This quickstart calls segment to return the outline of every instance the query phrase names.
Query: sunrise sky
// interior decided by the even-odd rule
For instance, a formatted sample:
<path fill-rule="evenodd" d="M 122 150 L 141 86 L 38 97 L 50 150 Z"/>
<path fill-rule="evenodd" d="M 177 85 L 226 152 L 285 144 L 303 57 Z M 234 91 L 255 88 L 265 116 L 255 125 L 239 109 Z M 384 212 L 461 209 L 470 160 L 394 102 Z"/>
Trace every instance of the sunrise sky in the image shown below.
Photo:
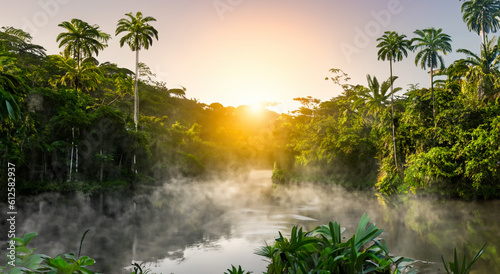
<path fill-rule="evenodd" d="M 44 46 L 49 54 L 57 54 L 60 50 L 55 37 L 64 30 L 56 25 L 62 22 L 77 18 L 100 26 L 102 30 L 113 35 L 108 47 L 97 56 L 100 62 L 109 61 L 130 69 L 134 69 L 135 55 L 128 47 L 119 48 L 119 38 L 114 37 L 117 22 L 126 13 L 140 11 L 146 16 L 154 16 L 158 21 L 151 24 L 159 31 L 159 38 L 148 51 L 141 52 L 140 59 L 150 67 L 155 74 L 171 88 L 181 85 L 187 88 L 187 96 L 208 104 L 215 102 L 235 106 L 263 101 L 271 101 L 282 103 L 273 109 L 282 113 L 295 108 L 292 98 L 310 96 L 326 101 L 340 93 L 340 89 L 324 78 L 330 75 L 329 68 L 340 68 L 352 77 L 351 84 L 366 84 L 366 74 L 371 74 L 384 81 L 389 77 L 389 64 L 377 60 L 376 40 L 386 30 L 395 30 L 412 38 L 414 30 L 430 27 L 441 28 L 453 38 L 452 49 L 466 48 L 478 53 L 481 38 L 476 34 L 468 31 L 460 12 L 461 2 L 457 0 L 268 0 L 173 0 L 169 1 L 151 0 L 137 1 L 97 0 L 0 0 L 0 26 L 11 26 L 24 29 L 34 36 L 34 43 Z M 406 89 L 408 84 L 417 84 L 421 87 L 429 87 L 429 75 L 414 64 L 415 54 L 411 53 L 407 59 L 395 64 L 394 71 L 400 78 L 394 83 Z M 445 57 L 446 65 L 463 55 L 453 53 Z"/>

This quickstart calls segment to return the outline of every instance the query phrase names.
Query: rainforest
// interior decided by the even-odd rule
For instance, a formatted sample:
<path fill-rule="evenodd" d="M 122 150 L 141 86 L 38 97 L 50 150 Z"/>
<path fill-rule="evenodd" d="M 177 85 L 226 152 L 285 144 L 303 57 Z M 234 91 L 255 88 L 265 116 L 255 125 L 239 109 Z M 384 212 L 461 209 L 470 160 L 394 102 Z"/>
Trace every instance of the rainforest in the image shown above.
<path fill-rule="evenodd" d="M 422 221 L 415 202 L 429 198 L 435 213 L 437 204 L 458 203 L 457 208 L 480 204 L 497 207 L 500 196 L 500 39 L 491 34 L 500 28 L 500 2 L 472 0 L 461 3 L 463 19 L 469 30 L 481 36 L 481 42 L 473 49 L 461 48 L 442 28 L 427 27 L 408 34 L 386 29 L 376 40 L 377 54 L 373 56 L 387 76 L 381 79 L 366 71 L 366 81 L 354 84 L 347 72 L 333 64 L 320 78 L 342 92 L 328 100 L 321 100 L 306 93 L 293 99 L 301 106 L 289 112 L 272 111 L 273 102 L 226 107 L 220 103 L 207 104 L 189 97 L 189 89 L 181 85 L 171 86 L 157 78 L 152 69 L 140 59 L 162 34 L 155 29 L 156 18 L 132 11 L 116 21 L 116 32 L 110 35 L 94 23 L 75 18 L 58 23 L 60 33 L 55 37 L 61 52 L 49 55 L 43 45 L 34 44 L 31 33 L 9 26 L 0 27 L 0 162 L 2 183 L 15 176 L 15 184 L 0 183 L 1 193 L 11 193 L 14 186 L 20 210 L 31 216 L 46 216 L 45 220 L 72 215 L 68 208 L 84 208 L 111 218 L 119 216 L 137 228 L 128 234 L 127 248 L 139 253 L 137 237 L 153 241 L 150 235 L 162 233 L 160 227 L 138 228 L 137 219 L 142 226 L 164 215 L 168 220 L 156 220 L 164 224 L 171 223 L 177 232 L 193 225 L 201 230 L 174 244 L 185 248 L 197 243 L 209 243 L 205 235 L 226 229 L 212 223 L 213 231 L 205 226 L 207 219 L 226 214 L 231 206 L 220 201 L 235 199 L 238 209 L 268 198 L 262 203 L 300 211 L 279 212 L 297 221 L 287 223 L 304 225 L 304 232 L 296 226 L 276 227 L 284 232 L 292 229 L 290 242 L 280 233 L 274 245 L 266 245 L 256 253 L 268 258 L 267 273 L 394 273 L 399 273 L 413 261 L 389 255 L 387 244 L 376 239 L 383 231 L 369 224 L 370 216 L 362 215 L 370 206 L 351 205 L 356 215 L 350 217 L 357 235 L 342 244 L 340 221 L 316 212 L 314 219 L 323 221 L 324 226 L 311 225 L 302 209 L 317 199 L 334 200 L 335 195 L 368 195 L 370 203 L 385 208 L 371 212 L 386 226 L 406 227 L 412 237 L 425 238 L 421 251 L 430 243 L 438 244 L 437 253 L 450 255 L 451 245 L 470 244 L 467 252 L 473 264 L 485 250 L 482 269 L 500 269 L 495 253 L 499 243 L 483 244 L 496 235 L 488 229 L 488 238 L 476 238 L 481 222 L 493 218 L 481 209 L 468 214 L 476 217 L 474 222 L 464 221 L 475 236 L 464 236 L 462 241 L 441 243 L 430 227 L 440 226 Z M 428 84 L 412 84 L 403 89 L 395 65 L 406 61 L 428 72 Z M 135 58 L 135 67 L 128 68 L 97 58 L 110 43 L 118 43 Z M 45 264 L 40 271 L 55 270 L 63 260 L 82 265 L 93 265 L 93 258 L 65 254 L 52 258 L 36 257 Z M 33 254 L 25 247 L 37 234 L 21 230 L 26 236 L 18 235 L 18 243 L 26 259 Z M 352 253 L 355 248 L 371 256 L 358 255 L 371 263 L 357 265 Z M 41 218 L 35 231 L 49 233 L 51 224 Z M 161 258 L 154 246 L 140 262 L 151 262 L 151 258 Z M 117 270 L 112 265 L 124 267 L 128 264 L 118 259 L 104 267 L 109 273 Z M 445 65 L 443 57 L 453 51 L 462 57 Z M 77 232 L 92 217 L 82 210 Z M 145 264 L 136 263 L 128 270 L 142 273 Z M 238 265 L 235 261 L 229 273 L 246 273 Z M 204 208 L 185 202 L 191 199 L 210 205 Z M 216 239 L 230 238 L 230 232 L 217 232 Z M 311 188 L 333 196 L 306 194 Z M 64 209 L 47 213 L 47 203 Z M 253 183 L 233 192 L 232 177 L 238 186 Z M 2 194 L 2 204 L 9 204 L 10 198 Z M 396 222 L 389 215 L 405 215 Z M 164 201 L 177 200 L 182 199 L 168 207 Z M 175 257 L 175 249 L 166 248 L 171 252 L 167 257 Z M 269 182 L 269 188 L 261 188 L 260 182 Z M 302 186 L 309 190 L 290 193 Z M 182 212 L 189 212 L 197 216 L 187 217 Z M 424 260 L 437 260 L 435 254 Z M 102 231 L 110 238 L 114 232 Z M 78 241 L 81 234 L 70 236 Z M 174 241 L 168 236 L 163 243 Z M 420 256 L 419 250 L 409 256 Z M 60 235 L 70 233 L 63 228 Z"/>

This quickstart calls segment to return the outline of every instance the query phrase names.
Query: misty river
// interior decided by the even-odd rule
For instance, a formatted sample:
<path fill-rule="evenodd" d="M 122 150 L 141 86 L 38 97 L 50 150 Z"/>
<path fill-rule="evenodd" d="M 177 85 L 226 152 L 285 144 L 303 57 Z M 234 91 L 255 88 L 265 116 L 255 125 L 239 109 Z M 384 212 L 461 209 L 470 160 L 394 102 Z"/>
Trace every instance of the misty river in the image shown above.
<path fill-rule="evenodd" d="M 93 270 L 108 273 L 130 273 L 132 261 L 143 262 L 152 272 L 166 274 L 223 273 L 234 264 L 254 273 L 263 273 L 267 264 L 263 257 L 254 254 L 255 249 L 268 243 L 272 244 L 279 231 L 288 236 L 292 226 L 299 225 L 308 230 L 331 221 L 337 221 L 346 228 L 345 237 L 353 234 L 364 211 L 385 232 L 380 236 L 386 240 L 392 254 L 420 260 L 427 262 L 418 265 L 424 269 L 421 273 L 444 273 L 441 261 L 441 253 L 449 262 L 453 257 L 453 248 L 457 247 L 459 257 L 463 254 L 465 245 L 470 259 L 487 241 L 489 246 L 474 268 L 479 273 L 500 273 L 500 260 L 496 251 L 500 249 L 500 201 L 472 202 L 441 200 L 433 198 L 412 198 L 396 208 L 382 205 L 373 192 L 347 191 L 335 186 L 302 185 L 298 186 L 272 186 L 270 171 L 252 171 L 247 175 L 228 180 L 201 182 L 178 180 L 157 188 L 143 189 L 134 194 L 100 194 L 91 196 L 83 194 L 62 195 L 58 194 L 44 194 L 34 197 L 18 197 L 17 236 L 34 231 L 39 233 L 28 246 L 41 253 L 53 256 L 59 253 L 77 253 L 81 237 L 86 229 L 91 228 L 83 243 L 82 255 L 87 255 L 97 260 Z M 6 229 L 6 223 L 2 220 L 1 227 Z M 5 266 L 5 259 L 3 255 L 0 261 Z"/>

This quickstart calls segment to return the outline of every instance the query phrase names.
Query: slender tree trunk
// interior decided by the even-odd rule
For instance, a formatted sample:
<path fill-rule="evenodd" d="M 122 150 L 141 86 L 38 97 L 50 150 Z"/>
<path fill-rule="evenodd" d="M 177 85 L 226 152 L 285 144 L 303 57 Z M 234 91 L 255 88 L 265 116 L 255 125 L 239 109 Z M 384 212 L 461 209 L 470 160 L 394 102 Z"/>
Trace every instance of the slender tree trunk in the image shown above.
<path fill-rule="evenodd" d="M 486 45 L 486 32 L 484 30 L 484 26 L 483 24 L 482 32 L 482 36 L 483 44 Z"/>
<path fill-rule="evenodd" d="M 44 166 L 41 178 L 42 182 L 44 179 L 44 177 L 47 172 L 47 160 L 46 151 L 44 151 Z"/>
<path fill-rule="evenodd" d="M 69 177 L 68 181 L 72 181 L 72 175 L 73 163 L 74 147 L 74 126 L 72 129 L 72 140 L 71 147 L 70 160 L 70 164 Z"/>
<path fill-rule="evenodd" d="M 400 174 L 399 169 L 397 158 L 396 142 L 395 135 L 394 113 L 394 106 L 393 85 L 392 66 L 392 59 L 390 59 L 390 73 L 391 93 L 391 115 L 392 133 L 392 137 L 394 154 L 394 158 L 396 169 Z"/>
<path fill-rule="evenodd" d="M 80 69 L 80 55 L 79 44 L 77 41 L 77 52 L 76 56 L 77 60 L 77 73 L 75 79 L 75 85 L 76 97 L 78 101 L 78 89 L 79 83 Z M 75 140 L 74 127 L 72 127 L 72 136 L 71 155 L 70 164 L 69 181 L 72 181 L 73 157 L 74 159 L 74 142 Z"/>
<path fill-rule="evenodd" d="M 100 182 L 104 181 L 103 180 L 103 176 L 104 164 L 104 159 L 102 159 L 100 170 Z M 101 156 L 103 156 L 103 152 L 102 147 L 100 151 Z"/>
<path fill-rule="evenodd" d="M 138 77 L 139 71 L 138 67 L 139 63 L 139 49 L 137 49 L 136 52 L 136 68 L 135 73 L 134 100 L 134 120 L 136 131 L 137 131 L 139 116 L 139 100 L 138 95 L 139 97 L 138 88 Z"/>
<path fill-rule="evenodd" d="M 75 149 L 75 176 L 79 176 L 77 175 L 78 173 L 78 144 L 76 144 Z"/>
<path fill-rule="evenodd" d="M 139 62 L 139 48 L 137 48 L 136 51 L 136 65 L 135 76 L 134 97 L 134 116 L 135 130 L 137 134 L 139 115 L 139 101 L 138 84 L 138 80 L 139 68 L 138 70 Z M 133 164 L 133 172 L 134 170 L 136 174 L 137 173 L 136 162 L 136 156 L 134 151 Z"/>
<path fill-rule="evenodd" d="M 436 121 L 436 115 L 435 100 L 434 96 L 433 81 L 433 75 L 434 77 L 432 62 L 431 64 L 431 69 L 430 73 L 431 77 L 431 98 L 433 105 L 433 115 L 434 127 L 436 127 L 437 126 Z"/>

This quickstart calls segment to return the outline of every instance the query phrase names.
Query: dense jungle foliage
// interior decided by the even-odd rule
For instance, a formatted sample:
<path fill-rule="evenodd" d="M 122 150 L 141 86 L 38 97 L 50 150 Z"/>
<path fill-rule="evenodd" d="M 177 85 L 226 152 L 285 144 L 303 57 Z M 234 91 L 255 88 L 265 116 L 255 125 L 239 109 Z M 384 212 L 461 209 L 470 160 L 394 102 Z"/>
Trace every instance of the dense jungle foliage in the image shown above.
<path fill-rule="evenodd" d="M 209 105 L 187 98 L 185 87 L 168 88 L 166 83 L 158 81 L 147 65 L 139 62 L 139 49 L 146 50 L 159 35 L 149 24 L 154 18 L 130 14 L 119 21 L 116 34 L 128 33 L 120 39 L 120 46 L 126 44 L 137 53 L 136 72 L 109 62 L 99 62 L 96 58 L 99 52 L 105 49 L 112 36 L 79 19 L 60 23 L 62 33 L 56 38 L 63 53 L 48 56 L 42 46 L 33 44 L 29 33 L 10 27 L 0 28 L 0 164 L 15 163 L 17 168 L 17 191 L 27 193 L 46 191 L 96 191 L 106 188 L 121 188 L 164 181 L 177 176 L 201 176 L 230 171 L 240 171 L 247 167 L 274 168 L 273 180 L 277 183 L 300 181 L 317 181 L 337 183 L 350 188 L 375 188 L 383 195 L 425 191 L 467 199 L 491 199 L 500 197 L 500 98 L 499 41 L 486 35 L 495 28 L 484 29 L 487 24 L 474 25 L 470 22 L 474 17 L 474 7 L 467 8 L 472 1 L 465 1 L 464 19 L 471 30 L 482 34 L 484 39 L 479 53 L 464 49 L 457 49 L 464 56 L 445 67 L 442 55 L 452 51 L 452 39 L 440 29 L 429 28 L 415 31 L 412 39 L 392 31 L 385 32 L 378 40 L 378 58 L 389 63 L 389 78 L 383 82 L 367 74 L 367 83 L 350 84 L 348 75 L 339 69 L 332 69 L 329 79 L 342 87 L 342 94 L 324 102 L 311 97 L 294 98 L 303 105 L 295 112 L 280 114 L 264 109 L 259 113 L 252 112 L 249 106 L 225 107 L 217 102 Z M 415 64 L 429 70 L 431 85 L 429 89 L 411 85 L 408 89 L 394 88 L 393 62 L 402 61 L 411 50 L 416 52 Z M 133 23 L 143 22 L 140 39 L 132 39 Z"/>

